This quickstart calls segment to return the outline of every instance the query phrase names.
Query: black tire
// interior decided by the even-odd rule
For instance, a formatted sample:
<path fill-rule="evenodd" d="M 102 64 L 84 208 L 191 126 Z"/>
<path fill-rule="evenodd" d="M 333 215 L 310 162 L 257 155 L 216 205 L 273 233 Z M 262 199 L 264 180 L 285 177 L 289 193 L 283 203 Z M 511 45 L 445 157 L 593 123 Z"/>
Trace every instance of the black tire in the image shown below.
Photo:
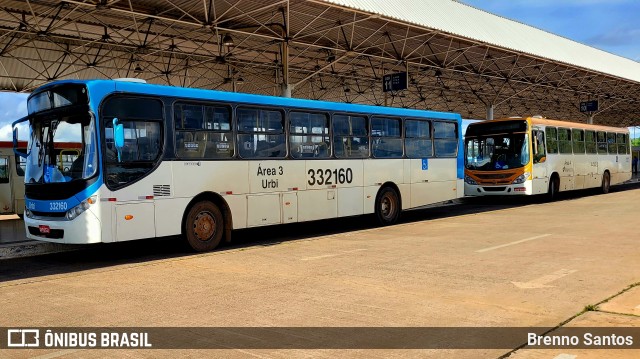
<path fill-rule="evenodd" d="M 549 183 L 549 187 L 547 196 L 549 201 L 554 201 L 558 198 L 559 188 L 559 180 L 557 176 L 553 176 L 550 181 Z"/>
<path fill-rule="evenodd" d="M 379 192 L 376 198 L 375 207 L 375 213 L 378 220 L 381 225 L 391 225 L 397 222 L 401 211 L 399 196 L 397 192 L 392 187 L 384 187 Z"/>
<path fill-rule="evenodd" d="M 601 188 L 603 194 L 605 194 L 609 193 L 610 189 L 610 176 L 609 172 L 605 172 L 603 175 L 602 179 L 602 183 Z"/>
<path fill-rule="evenodd" d="M 186 217 L 183 232 L 185 239 L 193 250 L 200 252 L 210 251 L 216 248 L 219 244 L 224 233 L 224 218 L 219 208 L 211 202 L 207 201 L 202 201 L 194 204 L 189 210 Z"/>

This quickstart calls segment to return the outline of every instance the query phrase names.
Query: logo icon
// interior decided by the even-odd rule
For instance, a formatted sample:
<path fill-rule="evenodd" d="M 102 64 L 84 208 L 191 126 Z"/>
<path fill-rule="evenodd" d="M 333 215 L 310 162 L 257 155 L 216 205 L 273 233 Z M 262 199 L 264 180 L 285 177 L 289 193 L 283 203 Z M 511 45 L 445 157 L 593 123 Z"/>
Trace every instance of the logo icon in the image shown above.
<path fill-rule="evenodd" d="M 7 336 L 7 347 L 39 347 L 39 329 L 8 329 Z"/>

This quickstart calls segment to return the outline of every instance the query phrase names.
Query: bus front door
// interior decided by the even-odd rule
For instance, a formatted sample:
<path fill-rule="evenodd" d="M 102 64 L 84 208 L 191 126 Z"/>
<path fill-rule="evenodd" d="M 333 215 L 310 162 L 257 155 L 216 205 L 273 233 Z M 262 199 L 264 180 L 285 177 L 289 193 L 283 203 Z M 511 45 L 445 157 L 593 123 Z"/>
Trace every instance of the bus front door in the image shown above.
<path fill-rule="evenodd" d="M 532 178 L 532 194 L 540 194 L 547 193 L 549 180 L 547 170 L 548 165 L 547 162 L 544 135 L 544 130 L 540 129 L 532 131 L 532 149 L 533 155 Z"/>

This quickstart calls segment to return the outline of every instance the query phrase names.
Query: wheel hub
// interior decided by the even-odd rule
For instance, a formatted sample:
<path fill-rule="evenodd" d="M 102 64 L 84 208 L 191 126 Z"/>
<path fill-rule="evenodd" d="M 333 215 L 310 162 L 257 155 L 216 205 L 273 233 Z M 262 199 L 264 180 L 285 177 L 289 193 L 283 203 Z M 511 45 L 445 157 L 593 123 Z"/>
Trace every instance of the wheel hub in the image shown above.
<path fill-rule="evenodd" d="M 193 229 L 196 236 L 199 240 L 204 241 L 208 240 L 215 234 L 216 230 L 216 224 L 212 214 L 208 212 L 199 212 L 194 221 Z"/>
<path fill-rule="evenodd" d="M 387 196 L 386 196 L 382 199 L 381 204 L 381 212 L 384 217 L 388 217 L 392 214 L 393 206 L 389 197 Z"/>

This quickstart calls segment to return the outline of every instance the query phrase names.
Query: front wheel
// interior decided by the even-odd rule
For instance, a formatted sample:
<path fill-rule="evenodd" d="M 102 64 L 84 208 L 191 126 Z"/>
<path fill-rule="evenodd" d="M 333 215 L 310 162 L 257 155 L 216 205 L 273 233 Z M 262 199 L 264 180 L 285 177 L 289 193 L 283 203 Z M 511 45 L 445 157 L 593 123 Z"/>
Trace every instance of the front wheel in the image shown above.
<path fill-rule="evenodd" d="M 609 172 L 605 172 L 603 175 L 601 189 L 603 194 L 605 194 L 609 193 L 610 187 L 610 176 Z"/>
<path fill-rule="evenodd" d="M 222 214 L 219 208 L 211 202 L 207 201 L 202 201 L 197 203 L 190 208 L 186 217 L 183 232 L 189 245 L 196 251 L 201 252 L 210 251 L 216 248 L 220 242 L 224 231 L 224 222 Z"/>
<path fill-rule="evenodd" d="M 398 193 L 392 188 L 386 187 L 381 190 L 376 198 L 375 208 L 375 212 L 379 222 L 383 225 L 390 225 L 396 223 L 399 217 L 401 208 L 400 207 L 400 202 Z"/>

